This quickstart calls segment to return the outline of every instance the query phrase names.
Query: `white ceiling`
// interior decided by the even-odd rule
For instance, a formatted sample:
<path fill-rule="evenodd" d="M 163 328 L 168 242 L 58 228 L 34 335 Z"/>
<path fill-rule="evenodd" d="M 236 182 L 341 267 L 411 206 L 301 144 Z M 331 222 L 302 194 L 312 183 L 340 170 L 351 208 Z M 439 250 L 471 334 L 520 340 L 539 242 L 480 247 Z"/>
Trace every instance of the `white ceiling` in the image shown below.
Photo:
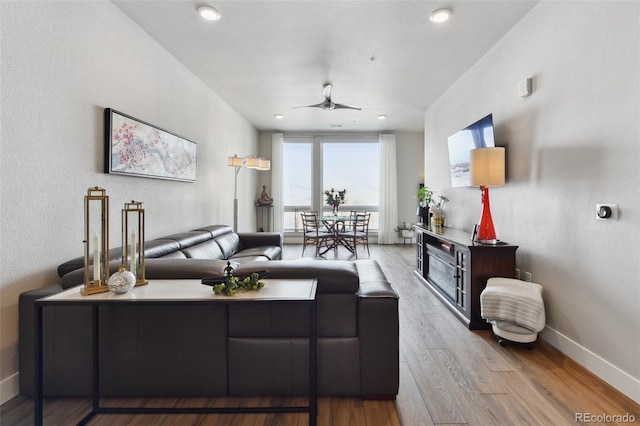
<path fill-rule="evenodd" d="M 422 131 L 425 110 L 459 78 L 517 22 L 535 5 L 538 1 L 432 1 L 368 0 L 364 1 L 338 0 L 323 1 L 301 0 L 205 0 L 201 1 L 157 0 L 114 0 L 112 2 L 258 129 L 288 131 Z M 361 106 L 363 111 L 344 110 L 296 109 L 291 107 L 320 103 L 323 99 L 322 85 L 327 81 L 333 84 L 332 101 Z M 429 13 L 441 7 L 448 7 L 454 12 L 450 21 L 438 25 L 429 21 Z M 218 22 L 205 21 L 197 13 L 197 7 L 203 5 L 214 6 L 223 16 Z M 275 120 L 274 114 L 285 114 L 285 119 Z M 387 114 L 387 120 L 377 120 L 378 114 Z"/>

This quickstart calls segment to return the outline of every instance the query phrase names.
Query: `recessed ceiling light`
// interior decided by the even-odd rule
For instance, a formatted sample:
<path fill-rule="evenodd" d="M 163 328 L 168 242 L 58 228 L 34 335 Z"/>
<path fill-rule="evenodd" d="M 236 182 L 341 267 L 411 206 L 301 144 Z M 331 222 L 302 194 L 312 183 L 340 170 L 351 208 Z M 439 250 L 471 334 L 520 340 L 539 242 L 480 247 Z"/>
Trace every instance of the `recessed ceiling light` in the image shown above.
<path fill-rule="evenodd" d="M 283 119 L 284 117 L 284 115 L 282 114 L 276 114 L 273 116 L 277 119 Z"/>
<path fill-rule="evenodd" d="M 384 120 L 388 117 L 384 114 L 381 114 L 376 117 L 380 120 Z"/>
<path fill-rule="evenodd" d="M 448 9 L 439 9 L 432 12 L 429 18 L 432 22 L 437 23 L 442 23 L 448 20 L 452 14 L 452 11 Z"/>
<path fill-rule="evenodd" d="M 213 8 L 208 6 L 202 6 L 198 8 L 198 12 L 202 18 L 206 19 L 207 20 L 214 21 L 218 20 L 222 17 L 221 16 L 220 12 Z"/>

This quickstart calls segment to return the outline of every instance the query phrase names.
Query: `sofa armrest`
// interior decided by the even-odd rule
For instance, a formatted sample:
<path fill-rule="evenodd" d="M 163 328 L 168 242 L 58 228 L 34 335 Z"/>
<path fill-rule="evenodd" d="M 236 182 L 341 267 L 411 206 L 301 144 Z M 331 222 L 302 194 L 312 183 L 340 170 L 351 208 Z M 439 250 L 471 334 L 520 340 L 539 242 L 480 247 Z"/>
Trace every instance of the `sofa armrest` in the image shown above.
<path fill-rule="evenodd" d="M 277 246 L 282 247 L 283 243 L 283 235 L 279 233 L 273 232 L 255 232 L 251 233 L 238 233 L 242 247 L 245 249 L 248 248 L 264 246 Z"/>
<path fill-rule="evenodd" d="M 55 284 L 21 293 L 19 298 L 19 382 L 21 395 L 34 395 L 35 333 L 35 301 L 41 298 L 56 294 L 64 290 L 58 282 Z"/>
<path fill-rule="evenodd" d="M 399 325 L 398 296 L 389 283 L 376 281 L 372 282 L 361 282 L 358 297 L 358 333 L 360 344 L 361 392 L 364 399 L 395 399 L 399 389 Z"/>

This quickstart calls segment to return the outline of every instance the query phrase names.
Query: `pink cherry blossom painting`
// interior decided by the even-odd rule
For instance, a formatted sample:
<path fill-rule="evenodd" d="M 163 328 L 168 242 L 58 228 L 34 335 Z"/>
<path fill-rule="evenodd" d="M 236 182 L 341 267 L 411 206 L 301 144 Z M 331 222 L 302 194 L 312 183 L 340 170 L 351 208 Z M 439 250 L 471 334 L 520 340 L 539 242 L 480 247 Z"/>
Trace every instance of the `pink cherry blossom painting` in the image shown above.
<path fill-rule="evenodd" d="M 105 173 L 195 182 L 196 176 L 197 144 L 167 131 L 107 107 L 105 111 L 105 136 L 106 142 L 105 157 Z"/>

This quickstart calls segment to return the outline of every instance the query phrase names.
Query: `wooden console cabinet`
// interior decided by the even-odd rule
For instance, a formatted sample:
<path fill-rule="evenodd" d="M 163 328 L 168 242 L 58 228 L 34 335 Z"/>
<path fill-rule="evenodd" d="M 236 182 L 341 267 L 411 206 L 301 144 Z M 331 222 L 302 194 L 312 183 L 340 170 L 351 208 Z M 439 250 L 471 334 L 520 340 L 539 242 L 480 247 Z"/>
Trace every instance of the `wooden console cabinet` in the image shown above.
<path fill-rule="evenodd" d="M 446 227 L 433 228 L 420 224 L 414 226 L 416 230 L 416 274 L 423 284 L 430 290 L 470 329 L 487 329 L 490 325 L 480 316 L 480 294 L 485 287 L 488 278 L 495 277 L 515 278 L 515 253 L 518 247 L 510 244 L 485 245 L 473 242 L 470 233 Z"/>

